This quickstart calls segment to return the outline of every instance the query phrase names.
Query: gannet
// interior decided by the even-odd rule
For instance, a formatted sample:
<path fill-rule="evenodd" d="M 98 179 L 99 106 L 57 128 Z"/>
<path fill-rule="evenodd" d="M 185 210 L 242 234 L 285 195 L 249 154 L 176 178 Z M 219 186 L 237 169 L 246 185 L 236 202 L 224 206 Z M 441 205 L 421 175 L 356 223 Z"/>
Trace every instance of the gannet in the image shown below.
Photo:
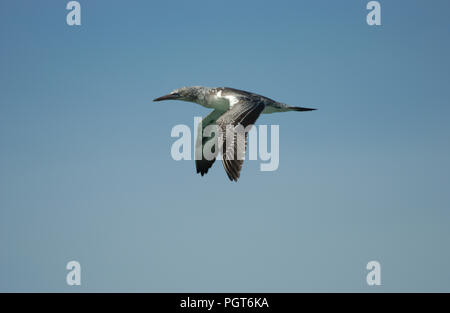
<path fill-rule="evenodd" d="M 155 99 L 152 101 L 174 100 L 178 100 L 196 103 L 204 107 L 214 109 L 207 116 L 203 118 L 198 128 L 198 131 L 195 148 L 196 160 L 196 169 L 202 176 L 207 173 L 213 164 L 219 151 L 222 151 L 222 162 L 229 179 L 236 182 L 239 178 L 244 158 L 248 131 L 256 121 L 261 113 L 265 114 L 269 113 L 295 111 L 311 111 L 316 109 L 301 107 L 291 106 L 254 93 L 227 87 L 214 87 L 214 88 L 199 86 L 192 87 L 184 87 L 177 89 L 166 95 Z M 241 125 L 245 129 L 245 133 L 243 137 L 243 156 L 242 149 L 239 149 L 239 136 L 233 134 L 231 137 L 224 135 L 228 129 L 235 129 Z M 212 125 L 218 128 L 220 135 L 209 137 L 204 136 L 204 130 L 208 125 Z M 212 148 L 212 156 L 205 157 L 203 154 L 203 149 L 210 140 L 214 140 L 213 145 L 217 145 L 219 149 Z"/>

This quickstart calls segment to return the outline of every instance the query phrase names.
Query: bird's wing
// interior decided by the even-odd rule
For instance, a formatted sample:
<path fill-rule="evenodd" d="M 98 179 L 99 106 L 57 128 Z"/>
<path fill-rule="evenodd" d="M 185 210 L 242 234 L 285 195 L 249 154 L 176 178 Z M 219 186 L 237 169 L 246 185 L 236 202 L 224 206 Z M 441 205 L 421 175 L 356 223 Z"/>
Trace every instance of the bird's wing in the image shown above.
<path fill-rule="evenodd" d="M 196 142 L 195 147 L 195 151 L 196 169 L 198 174 L 199 172 L 202 176 L 207 173 L 215 161 L 218 151 L 218 144 L 217 146 L 218 139 L 217 128 L 214 134 L 212 133 L 205 137 L 203 135 L 206 127 L 212 125 L 216 125 L 216 120 L 225 112 L 218 109 L 214 110 L 205 117 L 203 119 L 198 125 Z M 207 143 L 210 148 L 212 146 L 210 155 L 204 155 L 204 148 Z"/>
<path fill-rule="evenodd" d="M 243 96 L 240 96 L 231 108 L 218 118 L 216 123 L 220 127 L 219 142 L 222 154 L 222 162 L 225 170 L 230 180 L 238 181 L 245 155 L 247 132 L 243 132 L 244 128 L 248 132 L 247 126 L 254 124 L 265 107 L 265 103 L 257 99 Z"/>

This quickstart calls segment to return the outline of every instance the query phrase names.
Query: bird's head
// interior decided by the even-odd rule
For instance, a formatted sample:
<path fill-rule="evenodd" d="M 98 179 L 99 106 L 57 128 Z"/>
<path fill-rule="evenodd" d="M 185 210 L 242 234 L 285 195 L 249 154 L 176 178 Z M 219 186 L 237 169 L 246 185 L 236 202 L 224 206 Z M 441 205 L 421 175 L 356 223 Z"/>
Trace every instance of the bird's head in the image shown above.
<path fill-rule="evenodd" d="M 174 100 L 179 100 L 193 102 L 198 98 L 199 87 L 181 87 L 183 88 L 176 89 L 172 91 L 172 92 L 168 94 L 155 99 L 153 101 Z"/>

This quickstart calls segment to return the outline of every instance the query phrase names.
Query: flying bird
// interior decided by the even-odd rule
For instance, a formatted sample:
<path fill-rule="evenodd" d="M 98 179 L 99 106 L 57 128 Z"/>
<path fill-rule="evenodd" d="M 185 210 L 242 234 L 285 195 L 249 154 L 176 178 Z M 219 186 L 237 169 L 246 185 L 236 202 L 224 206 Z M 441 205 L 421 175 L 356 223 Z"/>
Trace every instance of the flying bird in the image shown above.
<path fill-rule="evenodd" d="M 214 109 L 201 122 L 201 127 L 198 127 L 198 131 L 195 149 L 196 156 L 199 155 L 199 159 L 196 158 L 196 169 L 202 176 L 207 173 L 215 161 L 218 152 L 216 148 L 212 158 L 206 158 L 202 153 L 205 145 L 211 140 L 215 140 L 215 143 L 220 144 L 222 149 L 222 162 L 225 170 L 228 176 L 231 181 L 237 181 L 239 177 L 243 162 L 243 157 L 237 157 L 238 145 L 238 139 L 235 135 L 233 138 L 220 136 L 208 137 L 203 137 L 203 132 L 206 127 L 210 125 L 215 125 L 222 133 L 231 127 L 233 128 L 241 125 L 246 129 L 254 124 L 261 113 L 269 113 L 293 111 L 311 111 L 316 109 L 291 106 L 254 93 L 227 87 L 217 87 L 213 88 L 198 86 L 194 87 L 185 87 L 177 89 L 166 95 L 155 99 L 152 101 L 174 100 L 178 100 L 197 103 L 207 108 Z M 247 138 L 245 132 L 243 147 L 244 145 L 244 156 Z M 228 149 L 231 144 L 232 149 L 230 154 Z M 227 143 L 227 140 L 232 141 Z"/>

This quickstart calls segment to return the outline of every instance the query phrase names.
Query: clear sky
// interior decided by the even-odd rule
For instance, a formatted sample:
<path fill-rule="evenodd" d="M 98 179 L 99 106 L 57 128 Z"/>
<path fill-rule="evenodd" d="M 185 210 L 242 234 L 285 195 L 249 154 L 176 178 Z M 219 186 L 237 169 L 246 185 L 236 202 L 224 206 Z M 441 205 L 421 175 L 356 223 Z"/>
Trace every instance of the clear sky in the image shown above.
<path fill-rule="evenodd" d="M 450 1 L 382 1 L 382 27 L 369 27 L 366 22 L 366 1 L 143 1 L 81 0 L 81 26 L 66 25 L 66 1 L 13 1 L 0 1 L 0 291 L 368 291 L 450 291 L 450 145 L 450 19 Z M 256 92 L 288 104 L 319 108 L 314 112 L 294 112 L 261 116 L 259 124 L 280 124 L 280 164 L 277 172 L 259 172 L 259 161 L 245 161 L 240 182 L 230 183 L 219 161 L 204 178 L 195 173 L 194 161 L 174 161 L 170 154 L 172 127 L 178 124 L 192 125 L 194 116 L 205 116 L 209 110 L 188 102 L 154 102 L 150 100 L 185 85 L 227 86 Z M 66 285 L 66 262 L 78 260 L 82 268 L 82 286 L 76 287 Z M 381 263 L 382 286 L 371 287 L 366 284 L 366 264 L 373 259 Z"/>

